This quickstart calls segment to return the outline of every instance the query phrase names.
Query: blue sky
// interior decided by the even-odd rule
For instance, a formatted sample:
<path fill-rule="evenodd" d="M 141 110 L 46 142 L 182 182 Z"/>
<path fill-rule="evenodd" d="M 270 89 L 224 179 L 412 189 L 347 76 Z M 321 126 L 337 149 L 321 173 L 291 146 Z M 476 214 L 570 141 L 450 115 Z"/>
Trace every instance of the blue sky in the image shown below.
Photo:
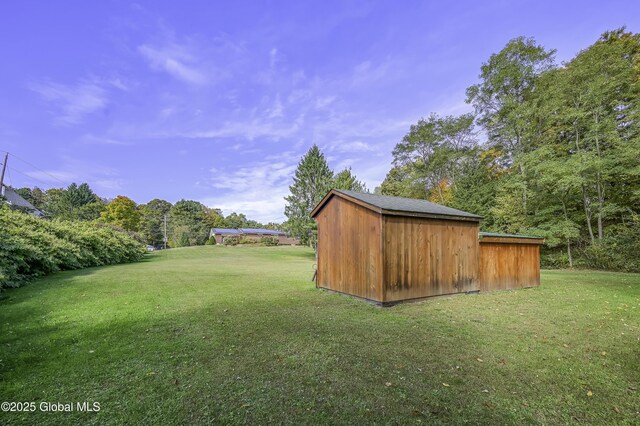
<path fill-rule="evenodd" d="M 602 32 L 625 25 L 631 31 L 640 33 L 640 2 L 636 1 L 249 1 L 179 1 L 163 2 L 87 1 L 6 1 L 0 5 L 0 149 L 18 156 L 9 162 L 8 183 L 17 186 L 59 187 L 74 182 L 88 182 L 99 195 L 111 198 L 123 193 L 141 204 L 157 197 L 173 202 L 182 198 L 198 200 L 227 214 L 236 211 L 263 222 L 283 220 L 284 200 L 299 158 L 316 142 L 335 171 L 348 167 L 372 189 L 381 183 L 390 167 L 392 149 L 414 122 L 432 112 L 458 114 L 472 110 L 464 102 L 464 89 L 477 81 L 480 65 L 513 38 L 521 35 L 533 37 L 547 48 L 556 48 L 558 61 L 566 61 L 595 41 Z"/>

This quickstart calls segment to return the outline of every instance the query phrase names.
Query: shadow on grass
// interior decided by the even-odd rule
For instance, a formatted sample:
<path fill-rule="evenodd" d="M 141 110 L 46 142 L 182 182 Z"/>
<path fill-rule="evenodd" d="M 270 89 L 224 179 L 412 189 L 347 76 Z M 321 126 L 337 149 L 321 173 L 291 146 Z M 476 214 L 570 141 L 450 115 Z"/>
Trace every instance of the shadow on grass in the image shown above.
<path fill-rule="evenodd" d="M 638 346 L 621 348 L 609 365 L 597 349 L 593 360 L 588 346 L 579 346 L 582 334 L 597 344 L 596 336 L 586 332 L 601 325 L 594 320 L 596 310 L 587 312 L 561 301 L 565 294 L 544 289 L 495 293 L 381 309 L 350 298 L 305 288 L 286 287 L 282 292 L 253 293 L 242 299 L 235 292 L 194 308 L 185 307 L 178 312 L 155 305 L 99 313 L 85 312 L 83 321 L 61 318 L 51 326 L 46 320 L 52 308 L 43 303 L 0 313 L 1 324 L 17 325 L 0 336 L 3 354 L 0 366 L 5 400 L 101 401 L 100 413 L 11 413 L 9 422 L 40 423 L 99 422 L 126 423 L 287 423 L 336 424 L 409 423 L 413 422 L 499 424 L 592 422 L 637 423 L 638 390 L 631 390 L 638 378 Z M 554 313 L 562 306 L 566 311 L 561 316 Z M 611 287 L 615 293 L 627 284 Z M 586 396 L 594 388 L 595 397 Z"/>
<path fill-rule="evenodd" d="M 256 301 L 227 309 L 229 302 L 213 303 L 203 308 L 174 314 L 150 313 L 146 319 L 126 320 L 115 318 L 95 324 L 71 323 L 21 330 L 19 337 L 3 335 L 0 341 L 5 351 L 2 368 L 6 400 L 29 400 L 100 401 L 103 408 L 98 414 L 76 413 L 60 416 L 44 412 L 14 417 L 32 422 L 106 420 L 111 422 L 236 423 L 389 423 L 423 421 L 449 423 L 465 422 L 503 424 L 535 421 L 526 408 L 514 413 L 502 399 L 481 392 L 495 378 L 493 369 L 480 364 L 466 367 L 468 353 L 477 353 L 478 340 L 467 326 L 452 324 L 446 316 L 431 315 L 427 321 L 404 316 L 398 310 L 377 308 L 338 296 L 318 292 L 297 304 L 284 297 L 271 299 L 268 304 Z M 27 316 L 47 314 L 35 311 L 2 320 L 16 322 L 28 321 Z"/>

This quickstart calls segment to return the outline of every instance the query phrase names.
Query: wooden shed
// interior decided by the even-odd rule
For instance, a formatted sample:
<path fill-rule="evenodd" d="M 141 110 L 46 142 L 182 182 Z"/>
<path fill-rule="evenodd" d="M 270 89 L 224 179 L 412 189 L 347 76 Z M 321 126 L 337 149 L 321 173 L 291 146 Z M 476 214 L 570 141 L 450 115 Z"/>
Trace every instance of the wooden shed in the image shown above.
<path fill-rule="evenodd" d="M 540 285 L 540 245 L 545 241 L 538 237 L 480 232 L 479 236 L 480 254 L 479 277 L 481 291 L 531 287 Z"/>
<path fill-rule="evenodd" d="M 489 290 L 493 284 L 503 288 L 509 285 L 499 271 L 487 272 L 492 280 L 486 287 L 481 284 L 481 246 L 479 240 L 479 223 L 483 217 L 426 201 L 332 189 L 311 213 L 318 225 L 317 266 L 316 287 L 352 295 L 386 305 L 403 301 L 441 295 Z M 527 286 L 523 280 L 516 280 L 519 287 Z M 525 257 L 530 253 L 524 250 L 520 252 Z M 497 252 L 484 250 L 494 256 Z M 521 275 L 524 280 L 529 275 Z"/>

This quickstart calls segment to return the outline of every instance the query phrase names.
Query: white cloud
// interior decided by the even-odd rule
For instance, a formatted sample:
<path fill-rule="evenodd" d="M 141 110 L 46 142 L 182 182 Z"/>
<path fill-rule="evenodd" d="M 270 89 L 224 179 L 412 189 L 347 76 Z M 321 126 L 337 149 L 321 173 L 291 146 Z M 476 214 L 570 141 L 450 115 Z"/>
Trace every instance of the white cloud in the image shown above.
<path fill-rule="evenodd" d="M 102 190 L 111 191 L 115 191 L 122 190 L 123 186 L 121 181 L 116 179 L 103 179 L 99 180 L 94 180 L 91 185 L 93 189 L 99 192 Z"/>
<path fill-rule="evenodd" d="M 280 99 L 280 94 L 277 94 L 277 95 L 272 107 L 268 111 L 268 118 L 271 119 L 277 118 L 281 118 L 284 116 L 283 111 L 283 107 L 282 103 Z"/>
<path fill-rule="evenodd" d="M 35 83 L 30 85 L 30 89 L 37 93 L 45 100 L 52 103 L 57 109 L 56 115 L 54 121 L 58 124 L 69 126 L 81 123 L 87 116 L 104 108 L 108 102 L 108 96 L 107 91 L 100 83 L 83 80 L 74 85 L 66 85 L 53 82 Z"/>
<path fill-rule="evenodd" d="M 67 156 L 60 157 L 60 167 L 55 169 L 51 169 L 28 172 L 25 174 L 40 182 L 45 182 L 54 187 L 67 186 L 73 182 L 80 183 L 87 182 L 93 190 L 103 196 L 102 190 L 107 192 L 106 196 L 115 195 L 114 191 L 120 190 L 124 186 L 122 180 L 117 177 L 121 175 L 116 169 L 92 162 L 88 162 Z"/>
<path fill-rule="evenodd" d="M 148 45 L 142 45 L 138 47 L 138 51 L 148 60 L 152 68 L 156 70 L 161 70 L 166 72 L 179 80 L 196 85 L 202 85 L 208 82 L 207 76 L 192 63 L 196 61 L 193 56 L 189 54 L 186 48 L 175 44 L 171 44 L 166 47 L 162 48 L 153 47 Z"/>
<path fill-rule="evenodd" d="M 129 143 L 124 141 L 103 136 L 99 136 L 89 133 L 80 136 L 80 141 L 89 144 L 112 145 L 117 145 L 121 146 L 130 145 Z"/>
<path fill-rule="evenodd" d="M 389 60 L 373 65 L 371 61 L 365 61 L 359 64 L 354 68 L 352 76 L 352 84 L 357 85 L 367 85 L 383 79 L 387 77 L 391 64 Z"/>
<path fill-rule="evenodd" d="M 221 208 L 226 216 L 234 211 L 243 213 L 249 218 L 265 223 L 272 221 L 280 222 L 284 220 L 285 197 L 289 192 L 288 188 L 291 183 L 298 161 L 298 156 L 289 151 L 277 156 L 267 156 L 264 161 L 253 162 L 235 171 L 226 170 L 218 168 L 211 169 L 213 175 L 209 183 L 217 191 L 215 196 L 205 198 L 200 201 L 211 207 Z"/>
<path fill-rule="evenodd" d="M 349 142 L 338 142 L 329 146 L 329 150 L 334 151 L 341 153 L 352 153 L 357 152 L 361 153 L 372 152 L 376 151 L 376 148 L 370 144 L 362 141 L 353 141 Z"/>
<path fill-rule="evenodd" d="M 274 68 L 276 64 L 278 57 L 278 49 L 274 47 L 274 48 L 271 49 L 269 53 L 270 65 L 271 68 Z"/>
<path fill-rule="evenodd" d="M 315 107 L 318 109 L 323 109 L 329 106 L 335 102 L 337 98 L 336 96 L 322 96 L 324 97 L 319 97 L 315 102 Z"/>
<path fill-rule="evenodd" d="M 279 140 L 290 137 L 297 133 L 301 127 L 304 120 L 304 115 L 299 115 L 298 118 L 290 122 L 278 122 L 267 117 L 257 117 L 252 119 L 235 121 L 228 121 L 216 128 L 202 131 L 188 132 L 178 136 L 197 139 L 218 138 L 242 138 L 251 141 L 256 139 L 263 138 Z"/>
<path fill-rule="evenodd" d="M 30 177 L 38 181 L 48 183 L 54 186 L 58 186 L 62 184 L 67 185 L 74 181 L 78 177 L 75 173 L 67 171 L 61 170 L 46 170 L 42 171 L 34 171 L 26 172 L 25 174 Z"/>

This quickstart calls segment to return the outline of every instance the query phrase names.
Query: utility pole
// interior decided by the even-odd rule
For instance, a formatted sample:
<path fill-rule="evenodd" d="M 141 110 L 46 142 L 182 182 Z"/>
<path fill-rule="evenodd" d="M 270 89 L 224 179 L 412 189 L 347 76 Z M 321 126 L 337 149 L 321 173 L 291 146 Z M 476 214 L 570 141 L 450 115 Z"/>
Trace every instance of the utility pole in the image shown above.
<path fill-rule="evenodd" d="M 164 244 L 164 249 L 168 248 L 167 247 L 167 216 L 168 215 L 164 214 L 164 240 L 163 238 Z"/>
<path fill-rule="evenodd" d="M 2 171 L 0 177 L 0 195 L 4 195 L 4 188 L 3 184 L 8 158 L 9 153 L 7 152 L 6 152 L 3 164 Z"/>

